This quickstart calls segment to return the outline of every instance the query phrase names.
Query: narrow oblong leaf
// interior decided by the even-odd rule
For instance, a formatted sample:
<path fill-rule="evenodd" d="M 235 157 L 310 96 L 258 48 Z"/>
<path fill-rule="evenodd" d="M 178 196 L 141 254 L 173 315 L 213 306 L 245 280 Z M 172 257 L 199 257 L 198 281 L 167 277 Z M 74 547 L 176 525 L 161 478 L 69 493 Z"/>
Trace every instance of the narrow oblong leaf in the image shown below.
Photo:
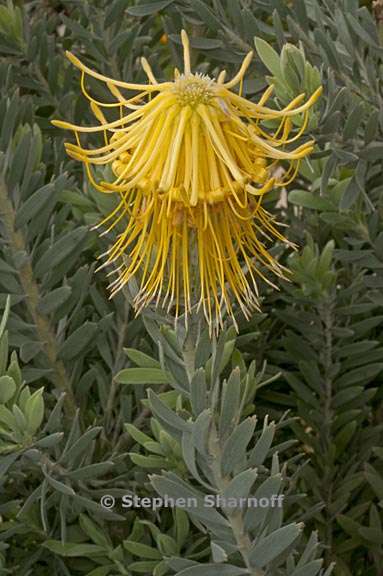
<path fill-rule="evenodd" d="M 95 555 L 105 554 L 105 548 L 94 544 L 77 544 L 68 542 L 64 543 L 57 541 L 52 540 L 48 540 L 42 544 L 42 545 L 54 553 L 66 557 L 87 557 L 91 558 L 94 554 Z"/>
<path fill-rule="evenodd" d="M 254 416 L 243 421 L 234 431 L 229 437 L 224 446 L 222 456 L 222 471 L 224 475 L 228 475 L 245 459 L 247 446 L 253 436 L 256 423 L 256 419 Z"/>
<path fill-rule="evenodd" d="M 86 480 L 90 478 L 95 478 L 106 475 L 114 467 L 114 463 L 106 461 L 106 462 L 97 463 L 79 468 L 76 470 L 68 472 L 67 477 L 76 480 Z"/>
<path fill-rule="evenodd" d="M 43 254 L 34 267 L 34 272 L 36 277 L 40 277 L 44 274 L 51 271 L 52 269 L 60 264 L 76 251 L 77 252 L 87 236 L 88 231 L 86 227 L 80 227 L 68 233 L 57 241 L 47 250 Z"/>
<path fill-rule="evenodd" d="M 199 576 L 202 574 L 205 576 L 239 576 L 249 574 L 248 570 L 240 567 L 227 564 L 198 564 L 200 565 L 188 567 L 180 572 L 178 572 L 177 576 Z"/>
<path fill-rule="evenodd" d="M 160 368 L 156 367 L 140 367 L 138 368 L 129 368 L 121 370 L 115 377 L 115 381 L 121 384 L 129 384 L 133 385 L 142 384 L 168 384 L 171 377 Z"/>
<path fill-rule="evenodd" d="M 25 415 L 27 419 L 28 425 L 28 429 L 33 435 L 41 425 L 44 415 L 44 402 L 42 394 L 43 394 L 44 388 L 40 388 L 30 396 L 26 402 L 25 409 Z"/>
<path fill-rule="evenodd" d="M 232 498 L 238 501 L 241 499 L 246 499 L 257 477 L 257 469 L 249 469 L 242 472 L 235 477 L 228 485 L 224 490 L 222 494 L 224 499 L 228 499 Z"/>
<path fill-rule="evenodd" d="M 305 565 L 298 568 L 292 572 L 291 576 L 316 576 L 319 572 L 321 568 L 323 563 L 323 559 L 318 559 L 310 562 Z"/>
<path fill-rule="evenodd" d="M 44 314 L 49 314 L 51 313 L 68 299 L 72 292 L 72 288 L 69 286 L 62 286 L 45 295 L 40 301 L 38 305 L 38 310 Z"/>
<path fill-rule="evenodd" d="M 191 383 L 191 394 L 190 398 L 193 411 L 194 415 L 197 416 L 206 408 L 207 398 L 206 396 L 207 392 L 207 388 L 205 371 L 201 368 L 194 373 Z"/>
<path fill-rule="evenodd" d="M 93 341 L 99 329 L 97 323 L 93 322 L 86 322 L 72 333 L 67 339 L 61 347 L 59 353 L 60 358 L 66 361 L 72 360 L 81 354 Z"/>
<path fill-rule="evenodd" d="M 264 64 L 268 69 L 276 78 L 281 77 L 281 73 L 280 58 L 278 54 L 264 39 L 255 37 L 254 40 L 257 53 Z"/>
<path fill-rule="evenodd" d="M 171 426 L 180 431 L 189 431 L 189 426 L 187 422 L 180 417 L 163 402 L 161 400 L 153 391 L 149 389 L 149 399 L 150 407 L 154 414 L 162 420 L 169 424 Z"/>
<path fill-rule="evenodd" d="M 159 1 L 149 2 L 144 4 L 140 4 L 136 6 L 132 6 L 127 8 L 126 10 L 129 14 L 133 16 L 140 17 L 147 16 L 155 13 L 161 10 L 169 5 L 176 0 L 157 0 Z"/>
<path fill-rule="evenodd" d="M 318 196 L 306 191 L 297 189 L 290 192 L 288 198 L 289 202 L 307 208 L 317 210 L 330 210 L 334 209 L 334 205 L 330 201 L 325 198 Z"/>
<path fill-rule="evenodd" d="M 60 460 L 61 463 L 70 462 L 76 460 L 79 456 L 83 456 L 102 429 L 102 427 L 98 426 L 100 427 L 95 427 L 88 430 L 79 438 L 76 440 L 68 450 L 64 452 Z"/>
<path fill-rule="evenodd" d="M 222 403 L 219 424 L 220 433 L 224 437 L 232 431 L 232 427 L 236 424 L 240 416 L 239 411 L 241 392 L 240 370 L 236 367 L 231 374 L 228 380 L 224 383 L 223 388 Z"/>
<path fill-rule="evenodd" d="M 287 549 L 301 533 L 303 526 L 302 524 L 291 523 L 274 531 L 266 537 L 260 539 L 253 548 L 250 554 L 250 563 L 256 568 L 262 568 L 274 560 L 276 557 Z"/>
<path fill-rule="evenodd" d="M 5 307 L 3 313 L 0 324 L 0 338 L 3 336 L 8 320 L 10 309 L 11 302 L 11 298 L 8 294 L 6 301 Z"/>
<path fill-rule="evenodd" d="M 141 543 L 135 541 L 129 540 L 124 540 L 123 543 L 124 548 L 134 555 L 144 558 L 151 559 L 162 559 L 162 555 L 157 549 Z"/>
<path fill-rule="evenodd" d="M 274 421 L 268 425 L 265 426 L 260 437 L 256 443 L 250 455 L 250 459 L 249 461 L 252 466 L 260 466 L 264 461 L 267 456 L 268 452 L 270 448 L 274 437 L 275 431 L 275 426 Z"/>
<path fill-rule="evenodd" d="M 169 473 L 165 476 L 151 476 L 151 483 L 156 491 L 163 497 L 168 497 L 176 500 L 181 499 L 186 501 L 188 514 L 198 520 L 208 524 L 227 526 L 228 522 L 215 508 L 206 505 L 203 493 L 190 486 L 184 482 L 174 474 Z"/>
<path fill-rule="evenodd" d="M 130 360 L 131 360 L 141 368 L 160 368 L 160 364 L 157 360 L 138 350 L 131 348 L 124 348 L 124 352 L 126 353 Z"/>
<path fill-rule="evenodd" d="M 45 204 L 47 204 L 51 197 L 55 192 L 54 186 L 51 182 L 38 190 L 31 196 L 26 201 L 20 208 L 17 213 L 16 220 L 16 226 L 21 227 L 28 223 L 33 218 L 42 210 L 44 209 Z"/>
<path fill-rule="evenodd" d="M 13 379 L 9 375 L 4 375 L 0 377 L 0 404 L 6 404 L 13 396 L 16 391 L 16 384 Z"/>

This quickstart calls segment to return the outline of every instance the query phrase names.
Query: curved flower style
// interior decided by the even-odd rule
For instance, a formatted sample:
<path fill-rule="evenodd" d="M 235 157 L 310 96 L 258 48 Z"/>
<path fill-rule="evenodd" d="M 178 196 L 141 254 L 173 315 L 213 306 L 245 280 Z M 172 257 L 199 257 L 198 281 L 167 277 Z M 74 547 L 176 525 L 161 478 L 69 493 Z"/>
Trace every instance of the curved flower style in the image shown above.
<path fill-rule="evenodd" d="M 301 136 L 307 125 L 309 110 L 321 93 L 321 87 L 304 103 L 305 94 L 299 95 L 284 108 L 279 110 L 265 106 L 274 89 L 271 85 L 256 104 L 231 91 L 238 84 L 242 87 L 243 78 L 252 58 L 252 51 L 247 55 L 235 77 L 225 83 L 225 70 L 215 79 L 191 71 L 188 36 L 183 30 L 181 34 L 184 52 L 184 73 L 175 70 L 174 82 L 157 82 L 147 61 L 142 57 L 142 66 L 150 82 L 145 86 L 111 79 L 89 69 L 72 54 L 67 53 L 69 59 L 82 73 L 81 87 L 100 126 L 84 127 L 54 120 L 54 125 L 71 130 L 75 133 L 77 144 L 66 143 L 69 156 L 84 163 L 89 179 L 98 191 L 119 195 L 118 206 L 99 225 L 106 225 L 107 232 L 124 223 L 113 246 L 107 252 L 106 265 L 122 259 L 115 271 L 118 277 L 111 283 L 112 295 L 122 288 L 134 275 L 139 274 L 139 289 L 134 301 L 137 312 L 151 302 L 174 309 L 177 318 L 182 304 L 186 320 L 194 303 L 201 307 L 211 329 L 222 327 L 222 308 L 233 316 L 233 300 L 236 300 L 246 317 L 258 308 L 257 276 L 267 280 L 262 269 L 267 268 L 282 277 L 285 271 L 268 252 L 263 239 L 288 242 L 276 228 L 272 217 L 261 205 L 262 196 L 276 186 L 285 186 L 296 176 L 300 160 L 311 152 L 314 144 L 312 140 L 293 148 L 289 145 Z M 87 74 L 105 83 L 117 102 L 100 103 L 88 94 L 84 83 Z M 105 143 L 98 149 L 85 149 L 80 142 L 80 133 L 102 132 Z M 91 166 L 110 165 L 115 176 L 114 182 L 96 181 Z M 276 164 L 284 159 L 290 164 L 282 179 L 274 177 Z M 120 118 L 111 121 L 106 119 L 101 109 L 117 108 Z M 299 115 L 303 118 L 301 128 L 292 136 L 293 118 Z M 120 89 L 140 91 L 138 95 L 127 98 Z M 260 124 L 264 121 L 273 121 L 274 131 L 267 130 Z"/>

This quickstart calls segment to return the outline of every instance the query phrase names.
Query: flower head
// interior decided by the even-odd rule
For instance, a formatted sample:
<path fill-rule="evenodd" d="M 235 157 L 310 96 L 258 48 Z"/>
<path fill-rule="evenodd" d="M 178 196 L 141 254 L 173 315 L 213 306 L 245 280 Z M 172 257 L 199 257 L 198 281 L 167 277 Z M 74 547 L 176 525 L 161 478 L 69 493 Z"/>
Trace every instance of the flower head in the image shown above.
<path fill-rule="evenodd" d="M 282 277 L 285 269 L 268 253 L 265 243 L 275 239 L 290 244 L 277 229 L 273 218 L 261 205 L 263 195 L 275 187 L 285 186 L 296 176 L 300 160 L 311 152 L 314 144 L 312 140 L 296 146 L 290 145 L 300 138 L 307 125 L 309 110 L 321 93 L 320 87 L 307 101 L 302 93 L 282 109 L 266 107 L 274 87 L 269 87 L 258 102 L 249 101 L 231 89 L 241 83 L 252 58 L 252 51 L 247 55 L 235 77 L 226 83 L 224 71 L 215 79 L 191 71 L 188 38 L 183 30 L 181 35 L 184 52 L 184 70 L 182 74 L 176 70 L 173 82 L 157 82 L 147 61 L 142 58 L 142 66 L 150 82 L 145 86 L 111 79 L 91 70 L 69 52 L 68 57 L 82 72 L 82 89 L 100 125 L 93 127 L 84 127 L 54 120 L 56 126 L 73 130 L 77 144 L 66 143 L 68 155 L 84 163 L 89 179 L 98 191 L 120 197 L 116 209 L 100 223 L 107 231 L 124 224 L 106 255 L 106 264 L 118 263 L 113 272 L 117 275 L 111 285 L 112 296 L 136 274 L 139 278 L 139 289 L 134 301 L 137 312 L 152 302 L 174 310 L 176 318 L 183 307 L 186 319 L 195 303 L 202 309 L 211 328 L 221 327 L 223 307 L 233 317 L 233 301 L 237 302 L 246 317 L 258 307 L 257 277 L 269 281 L 264 272 L 267 268 Z M 88 94 L 85 85 L 86 74 L 104 82 L 116 100 L 112 103 L 100 103 Z M 85 149 L 81 143 L 80 134 L 98 132 L 104 136 L 104 145 L 95 149 Z M 109 164 L 115 176 L 113 181 L 97 181 L 92 167 Z M 278 161 L 288 161 L 288 167 L 279 179 L 275 169 Z M 110 107 L 120 112 L 117 119 L 106 119 L 105 114 Z M 302 116 L 301 128 L 294 133 L 293 117 Z M 127 98 L 123 90 L 138 91 L 136 96 Z M 273 130 L 265 129 L 265 121 L 272 121 Z"/>

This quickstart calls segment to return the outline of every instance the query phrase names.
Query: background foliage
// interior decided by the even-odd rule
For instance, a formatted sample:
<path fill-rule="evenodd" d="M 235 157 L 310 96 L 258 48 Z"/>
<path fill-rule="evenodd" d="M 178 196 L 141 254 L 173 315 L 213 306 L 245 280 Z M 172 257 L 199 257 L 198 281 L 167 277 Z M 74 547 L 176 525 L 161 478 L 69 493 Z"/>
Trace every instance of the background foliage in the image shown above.
<path fill-rule="evenodd" d="M 0 169 L 0 306 L 4 311 L 0 334 L 0 574 L 20 575 L 91 576 L 144 574 L 221 575 L 252 574 L 304 576 L 329 575 L 333 561 L 336 576 L 378 576 L 383 573 L 382 326 L 383 249 L 382 104 L 383 7 L 380 0 L 373 3 L 350 0 L 210 0 L 114 1 L 37 0 L 0 5 Z M 181 59 L 179 31 L 184 26 L 190 34 L 195 68 L 214 75 L 222 66 L 232 72 L 255 43 L 256 56 L 243 88 L 252 99 L 272 81 L 281 103 L 321 82 L 326 88 L 310 126 L 318 146 L 291 189 L 268 197 L 266 207 L 276 214 L 300 249 L 293 256 L 273 248 L 292 270 L 292 282 L 282 284 L 278 292 L 262 285 L 263 311 L 246 324 L 239 314 L 240 334 L 229 329 L 211 344 L 198 324 L 186 335 L 180 325 L 175 333 L 170 320 L 150 311 L 135 319 L 126 293 L 108 301 L 105 273 L 94 273 L 96 259 L 108 242 L 89 229 L 110 206 L 84 181 L 80 166 L 65 156 L 62 133 L 49 124 L 52 117 L 86 123 L 91 117 L 79 90 L 79 77 L 64 57 L 65 48 L 79 54 L 90 66 L 115 77 L 144 81 L 138 58 L 144 54 L 159 77 L 167 77 Z M 203 509 L 200 515 L 178 510 L 106 510 L 98 504 L 103 493 L 119 498 L 129 492 L 142 495 L 169 494 L 285 494 L 284 509 L 256 515 Z M 91 88 L 102 99 L 99 85 Z"/>

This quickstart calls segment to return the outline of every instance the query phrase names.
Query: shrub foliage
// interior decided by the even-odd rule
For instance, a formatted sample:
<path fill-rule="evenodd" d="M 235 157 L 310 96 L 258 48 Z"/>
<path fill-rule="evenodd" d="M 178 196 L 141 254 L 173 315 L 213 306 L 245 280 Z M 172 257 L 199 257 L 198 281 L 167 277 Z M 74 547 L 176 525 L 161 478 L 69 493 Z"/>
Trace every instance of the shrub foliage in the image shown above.
<path fill-rule="evenodd" d="M 296 576 L 378 576 L 383 570 L 382 336 L 383 276 L 382 82 L 383 24 L 381 0 L 372 5 L 354 0 L 152 0 L 37 1 L 1 3 L 0 11 L 0 310 L 0 575 L 127 576 L 138 574 Z M 64 56 L 66 48 L 80 55 L 88 65 L 114 77 L 144 81 L 138 58 L 144 55 L 159 75 L 181 65 L 180 29 L 189 31 L 195 67 L 203 73 L 233 72 L 251 48 L 257 54 L 243 87 L 247 98 L 255 98 L 271 82 L 281 106 L 303 91 L 309 94 L 322 82 L 326 90 L 309 124 L 317 145 L 310 161 L 303 163 L 295 184 L 281 193 L 270 193 L 265 204 L 287 228 L 288 237 L 299 246 L 292 256 L 276 245 L 275 254 L 292 272 L 290 281 L 281 283 L 278 290 L 262 285 L 262 312 L 246 322 L 238 312 L 239 334 L 229 327 L 213 342 L 197 316 L 187 330 L 160 311 L 147 310 L 135 318 L 130 305 L 133 286 L 109 301 L 105 272 L 95 273 L 96 257 L 108 247 L 109 237 L 99 237 L 91 228 L 113 203 L 88 185 L 79 164 L 66 158 L 61 132 L 49 123 L 53 117 L 83 123 L 89 112 L 78 88 L 79 77 Z M 235 498 L 284 496 L 283 507 L 263 509 L 197 508 L 124 509 L 121 499 L 128 494 L 152 497 L 195 498 L 200 503 L 207 494 Z M 100 499 L 106 495 L 115 506 L 101 506 Z M 93 92 L 101 99 L 106 96 L 95 83 Z"/>

